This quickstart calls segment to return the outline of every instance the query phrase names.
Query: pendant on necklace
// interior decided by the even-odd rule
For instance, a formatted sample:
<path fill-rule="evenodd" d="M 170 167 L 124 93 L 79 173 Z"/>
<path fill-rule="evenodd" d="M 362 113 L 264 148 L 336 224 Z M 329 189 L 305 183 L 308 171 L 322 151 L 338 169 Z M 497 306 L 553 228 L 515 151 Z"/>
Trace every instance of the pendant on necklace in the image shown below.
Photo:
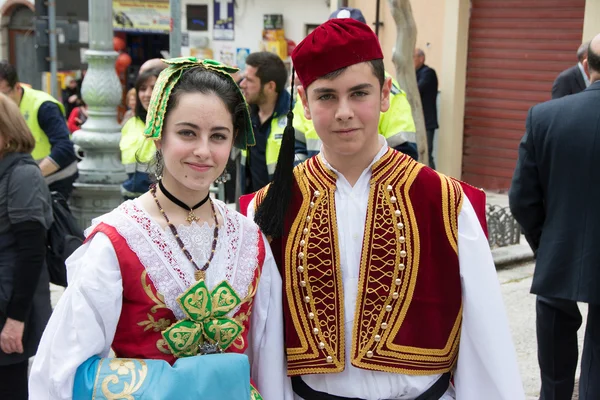
<path fill-rule="evenodd" d="M 188 217 L 186 219 L 187 222 L 190 223 L 195 222 L 199 220 L 199 218 L 195 215 L 193 210 L 190 210 Z"/>
<path fill-rule="evenodd" d="M 198 281 L 205 280 L 206 275 L 206 271 L 202 270 L 197 270 L 194 274 L 194 276 L 197 282 Z"/>

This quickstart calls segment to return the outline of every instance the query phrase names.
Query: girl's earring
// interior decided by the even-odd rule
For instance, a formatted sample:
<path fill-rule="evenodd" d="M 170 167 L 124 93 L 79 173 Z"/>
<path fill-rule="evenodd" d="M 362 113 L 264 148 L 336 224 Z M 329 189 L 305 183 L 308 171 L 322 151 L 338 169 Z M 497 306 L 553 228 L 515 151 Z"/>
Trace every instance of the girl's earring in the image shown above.
<path fill-rule="evenodd" d="M 155 155 L 156 163 L 156 167 L 155 172 L 156 180 L 158 181 L 162 180 L 164 167 L 163 159 L 161 150 L 157 150 Z"/>
<path fill-rule="evenodd" d="M 216 184 L 223 184 L 230 180 L 231 178 L 230 174 L 225 170 L 223 172 L 215 181 Z"/>

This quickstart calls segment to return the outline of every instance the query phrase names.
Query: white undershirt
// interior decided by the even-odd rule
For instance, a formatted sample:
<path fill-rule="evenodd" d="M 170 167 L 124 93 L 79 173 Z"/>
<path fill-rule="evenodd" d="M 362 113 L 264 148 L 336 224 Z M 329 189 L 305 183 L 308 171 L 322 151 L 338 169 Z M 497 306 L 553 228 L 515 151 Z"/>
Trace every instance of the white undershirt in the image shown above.
<path fill-rule="evenodd" d="M 578 62 L 578 67 L 582 76 L 583 77 L 586 88 L 590 86 L 590 81 L 581 62 Z"/>

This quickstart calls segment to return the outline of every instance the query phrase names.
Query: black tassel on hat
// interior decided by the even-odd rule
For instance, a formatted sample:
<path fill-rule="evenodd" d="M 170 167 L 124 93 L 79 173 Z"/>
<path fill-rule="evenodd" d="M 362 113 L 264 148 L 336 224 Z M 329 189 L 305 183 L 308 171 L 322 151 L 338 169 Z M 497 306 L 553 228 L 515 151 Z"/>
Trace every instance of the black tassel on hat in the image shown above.
<path fill-rule="evenodd" d="M 273 180 L 264 199 L 257 209 L 255 216 L 255 221 L 267 237 L 274 238 L 281 237 L 284 233 L 284 225 L 285 217 L 288 207 L 291 202 L 294 177 L 293 173 L 295 156 L 295 131 L 293 127 L 294 76 L 295 72 L 292 67 L 290 106 L 287 116 L 287 124 L 284 131 Z"/>

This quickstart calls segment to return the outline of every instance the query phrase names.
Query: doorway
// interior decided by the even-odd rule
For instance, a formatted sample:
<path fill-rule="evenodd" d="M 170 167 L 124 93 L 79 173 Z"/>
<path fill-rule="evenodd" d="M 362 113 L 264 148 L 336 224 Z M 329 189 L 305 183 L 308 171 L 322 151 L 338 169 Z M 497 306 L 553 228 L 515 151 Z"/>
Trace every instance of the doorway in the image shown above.
<path fill-rule="evenodd" d="M 35 16 L 34 12 L 25 6 L 18 6 L 11 15 L 8 26 L 9 48 L 9 62 L 16 68 L 20 81 L 28 84 L 37 89 L 41 89 L 41 75 L 38 70 L 35 47 L 35 41 L 34 22 Z"/>

